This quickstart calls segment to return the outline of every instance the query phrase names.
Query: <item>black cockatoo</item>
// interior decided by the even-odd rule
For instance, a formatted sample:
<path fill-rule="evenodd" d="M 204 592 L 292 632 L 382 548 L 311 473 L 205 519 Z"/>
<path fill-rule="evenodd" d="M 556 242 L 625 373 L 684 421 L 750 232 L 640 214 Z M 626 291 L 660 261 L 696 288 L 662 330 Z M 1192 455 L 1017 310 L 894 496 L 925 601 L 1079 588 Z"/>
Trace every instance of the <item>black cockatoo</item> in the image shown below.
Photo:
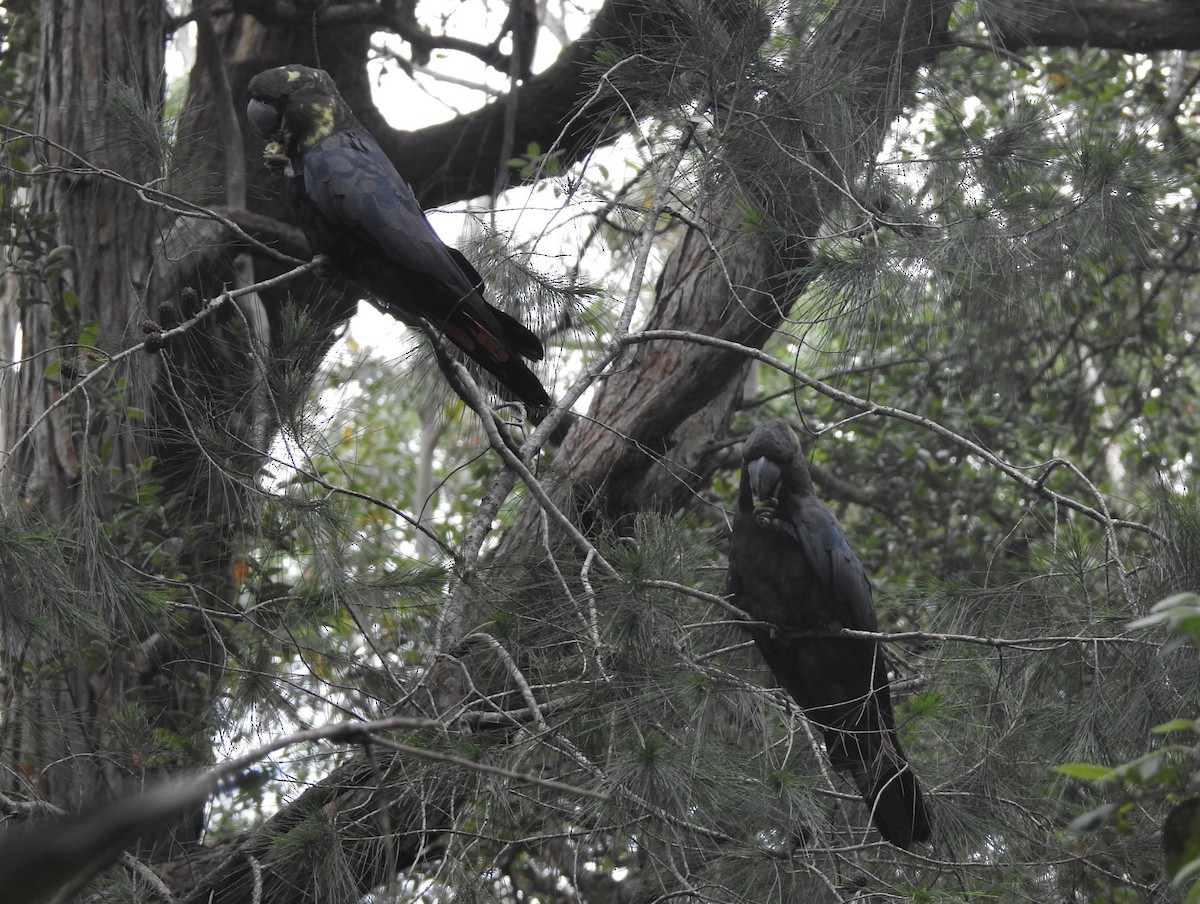
<path fill-rule="evenodd" d="M 833 767 L 850 774 L 871 811 L 872 821 L 884 839 L 901 848 L 930 839 L 931 823 L 920 785 L 906 758 L 895 730 L 885 651 L 875 640 L 828 636 L 800 637 L 798 632 L 838 633 L 842 628 L 876 631 L 877 623 L 868 580 L 833 513 L 817 499 L 799 441 L 786 420 L 771 420 L 759 426 L 745 444 L 738 502 L 732 533 L 728 581 L 735 603 L 757 621 L 773 624 L 778 629 L 751 628 L 752 638 L 774 676 L 822 732 Z"/>
<path fill-rule="evenodd" d="M 284 168 L 291 207 L 315 254 L 325 254 L 344 276 L 364 290 L 382 310 L 410 325 L 428 324 L 438 330 L 528 405 L 539 409 L 551 404 L 546 390 L 521 358 L 541 360 L 544 348 L 536 335 L 513 317 L 485 302 L 481 276 L 459 251 L 444 244 L 429 225 L 413 193 L 373 137 L 361 126 L 326 71 L 290 64 L 259 73 L 249 82 L 247 115 L 251 126 L 270 142 L 264 153 L 270 166 Z"/>

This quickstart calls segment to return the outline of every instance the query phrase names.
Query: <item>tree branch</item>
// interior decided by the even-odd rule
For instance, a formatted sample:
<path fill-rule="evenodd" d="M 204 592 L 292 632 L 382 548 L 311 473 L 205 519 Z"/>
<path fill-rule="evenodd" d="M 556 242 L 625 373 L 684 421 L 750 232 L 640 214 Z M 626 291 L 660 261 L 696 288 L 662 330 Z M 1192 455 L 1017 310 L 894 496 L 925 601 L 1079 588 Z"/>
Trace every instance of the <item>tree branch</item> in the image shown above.
<path fill-rule="evenodd" d="M 1109 530 L 1116 527 L 1142 532 L 1160 541 L 1166 541 L 1166 536 L 1149 526 L 1138 522 L 1113 518 L 1104 510 L 1093 508 L 1073 498 L 1049 489 L 1045 484 L 1047 478 L 1057 467 L 1068 464 L 1059 459 L 1023 466 L 1012 465 L 985 447 L 928 418 L 905 410 L 868 401 L 824 383 L 761 350 L 724 339 L 680 330 L 644 330 L 628 335 L 625 341 L 631 344 L 659 341 L 677 341 L 692 342 L 733 352 L 764 363 L 790 376 L 798 382 L 863 415 L 886 417 L 913 423 L 949 441 L 970 453 L 978 456 L 1025 488 L 1046 499 L 1086 515 Z M 1023 473 L 1036 468 L 1044 469 L 1039 476 L 1033 477 Z M 1098 491 L 1091 487 L 1094 493 L 1099 497 Z"/>
<path fill-rule="evenodd" d="M 1171 49 L 1186 50 L 1200 49 L 1200 6 L 1188 0 L 1155 0 L 1151 2 L 1135 2 L 1131 0 L 1038 0 L 1034 2 L 1007 3 L 997 4 L 985 20 L 992 41 L 1003 50 L 1014 51 L 1033 47 L 1048 48 L 1101 48 L 1140 53 Z"/>

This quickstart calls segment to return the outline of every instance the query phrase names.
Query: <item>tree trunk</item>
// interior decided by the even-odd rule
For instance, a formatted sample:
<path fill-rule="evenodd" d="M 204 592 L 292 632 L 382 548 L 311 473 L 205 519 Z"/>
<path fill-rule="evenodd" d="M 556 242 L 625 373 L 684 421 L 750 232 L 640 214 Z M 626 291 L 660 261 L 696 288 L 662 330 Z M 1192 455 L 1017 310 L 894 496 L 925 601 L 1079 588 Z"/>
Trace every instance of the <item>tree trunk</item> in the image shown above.
<path fill-rule="evenodd" d="M 118 95 L 127 90 L 152 109 L 161 106 L 162 48 L 161 9 L 134 2 L 99 6 L 59 0 L 43 9 L 41 39 L 42 61 L 37 85 L 36 132 L 73 153 L 43 143 L 38 153 L 46 166 L 64 168 L 61 177 L 35 181 L 31 199 L 34 210 L 53 221 L 41 236 L 44 250 L 60 249 L 60 267 L 39 287 L 27 278 L 21 322 L 24 357 L 38 356 L 20 369 L 17 411 L 5 421 L 8 429 L 5 445 L 12 455 L 5 473 L 7 495 L 33 505 L 61 522 L 77 508 L 85 469 L 99 467 L 92 453 L 106 441 L 114 443 L 102 465 L 118 470 L 139 465 L 146 448 L 140 446 L 120 405 L 110 404 L 88 408 L 83 393 L 47 412 L 93 365 L 85 350 L 71 347 L 84 335 L 98 349 L 120 348 L 137 335 L 152 254 L 152 212 L 131 190 L 86 172 L 87 163 L 115 170 L 139 183 L 156 176 L 157 160 L 142 158 L 114 113 Z M 125 399 L 125 406 L 145 406 L 145 396 Z M 111 386 L 96 397 L 111 397 Z"/>
<path fill-rule="evenodd" d="M 61 581 L 26 579 L 26 593 L 4 601 L 3 642 L 10 683 L 0 757 L 4 790 L 71 810 L 96 797 L 131 793 L 154 774 L 138 743 L 117 741 L 134 707 L 142 710 L 146 730 L 175 721 L 175 694 L 164 700 L 155 678 L 143 669 L 148 651 L 122 630 L 124 620 L 140 618 L 104 592 L 123 541 L 103 527 L 144 490 L 149 437 L 141 427 L 155 362 L 140 354 L 110 366 L 105 357 L 138 342 L 154 249 L 154 211 L 130 188 L 93 172 L 104 167 L 139 185 L 158 176 L 160 161 L 119 111 L 132 103 L 157 112 L 162 103 L 163 5 L 130 0 L 99 4 L 85 0 L 52 0 L 43 5 L 35 131 L 46 138 L 33 152 L 55 175 L 34 181 L 30 199 L 34 216 L 43 224 L 27 262 L 52 250 L 53 267 L 19 268 L 21 345 L 15 391 L 3 416 L 7 457 L 3 477 L 6 514 L 61 531 L 54 543 L 70 545 Z M 82 637 L 91 638 L 96 660 L 84 665 L 67 652 Z M 21 629 L 33 621 L 41 627 L 31 636 Z M 19 563 L 36 572 L 38 562 Z"/>
<path fill-rule="evenodd" d="M 910 100 L 917 69 L 940 51 L 953 3 L 948 0 L 847 0 L 836 7 L 811 38 L 810 51 L 794 61 L 800 80 L 812 93 L 765 100 L 728 129 L 730 151 L 752 142 L 759 150 L 776 145 L 778 152 L 757 163 L 769 176 L 760 183 L 741 186 L 741 196 L 710 198 L 695 215 L 670 257 L 645 328 L 695 332 L 758 349 L 785 317 L 808 282 L 810 243 L 822 225 L 852 198 L 868 195 L 869 168 L 893 123 Z M 698 416 L 716 400 L 739 394 L 747 360 L 740 354 L 682 340 L 637 345 L 631 363 L 603 383 L 586 418 L 576 422 L 558 459 L 582 501 L 598 499 L 605 520 L 610 523 L 647 509 L 672 513 L 712 476 L 711 451 L 726 434 L 734 406 L 722 401 L 723 421 Z M 759 211 L 763 227 L 747 228 L 747 205 Z"/>

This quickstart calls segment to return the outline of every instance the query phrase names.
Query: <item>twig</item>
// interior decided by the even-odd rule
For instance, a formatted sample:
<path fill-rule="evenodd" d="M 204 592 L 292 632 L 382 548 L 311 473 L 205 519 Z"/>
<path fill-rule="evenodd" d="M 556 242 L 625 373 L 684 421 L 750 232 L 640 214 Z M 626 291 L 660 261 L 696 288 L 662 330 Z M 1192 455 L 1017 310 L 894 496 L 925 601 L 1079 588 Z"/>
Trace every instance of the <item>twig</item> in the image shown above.
<path fill-rule="evenodd" d="M 146 349 L 148 342 L 161 345 L 186 332 L 225 304 L 240 296 L 277 286 L 313 269 L 318 264 L 315 260 L 300 265 L 278 276 L 247 286 L 226 291 L 210 300 L 191 318 L 170 329 L 155 333 L 143 341 L 112 355 L 106 355 L 106 359 L 46 407 L 8 450 L 2 450 L 7 459 L 0 467 L 0 473 L 8 468 L 13 455 L 54 410 L 61 406 L 78 391 L 85 393 L 85 386 L 102 373 L 126 359 Z"/>
<path fill-rule="evenodd" d="M 491 444 L 508 465 L 491 485 L 481 501 L 464 537 L 460 565 L 461 581 L 453 597 L 440 613 L 437 634 L 439 649 L 445 650 L 461 632 L 462 589 L 469 580 L 486 536 L 498 511 L 520 476 L 546 512 L 586 554 L 610 574 L 616 573 L 577 528 L 551 501 L 527 465 L 548 440 L 565 414 L 594 381 L 624 350 L 623 334 L 627 331 L 635 310 L 655 233 L 654 225 L 666 205 L 670 183 L 690 143 L 694 126 L 689 125 L 660 174 L 658 183 L 635 255 L 635 259 L 616 333 L 604 351 L 597 356 L 517 451 L 499 433 L 497 419 L 476 388 L 474 400 L 470 399 L 471 391 L 465 388 L 460 394 L 480 416 Z M 445 369 L 448 377 L 466 387 L 475 384 L 461 364 L 454 362 Z M 440 359 L 449 364 L 452 360 L 445 355 L 438 335 L 426 331 Z"/>
<path fill-rule="evenodd" d="M 1043 487 L 1056 465 L 1070 470 L 1090 490 L 1103 517 L 1102 523 L 1110 556 L 1117 570 L 1118 580 L 1125 598 L 1131 605 L 1135 603 L 1135 597 L 1129 582 L 1129 576 L 1120 559 L 1114 525 L 1115 521 L 1109 511 L 1103 495 L 1090 479 L 1089 480 L 1076 465 L 1064 459 L 1056 459 L 1049 462 L 1046 470 L 1037 481 L 1038 487 Z"/>
<path fill-rule="evenodd" d="M 602 650 L 602 643 L 599 631 L 599 622 L 596 604 L 596 595 L 590 579 L 590 573 L 593 557 L 590 552 L 585 558 L 580 568 L 580 580 L 586 594 L 588 611 L 587 618 L 587 628 L 596 653 L 597 662 L 601 671 L 601 675 L 605 681 L 609 681 L 609 675 L 605 665 Z"/>
<path fill-rule="evenodd" d="M 28 177 L 45 176 L 59 173 L 84 177 L 99 177 L 133 189 L 147 203 L 181 217 L 213 220 L 221 224 L 258 251 L 284 264 L 297 264 L 299 259 L 283 253 L 251 236 L 232 220 L 210 208 L 154 187 L 155 180 L 145 183 L 140 183 L 130 179 L 113 170 L 97 166 L 77 152 L 44 136 L 0 124 L 0 133 L 41 143 L 53 148 L 79 162 L 80 167 L 42 165 L 34 172 L 21 174 Z"/>
<path fill-rule="evenodd" d="M 252 880 L 252 893 L 251 904 L 261 904 L 263 892 L 263 881 L 262 868 L 257 858 L 247 851 L 245 854 L 251 872 Z"/>
<path fill-rule="evenodd" d="M 569 794 L 606 802 L 611 799 L 611 795 L 524 773 L 517 772 L 488 764 L 466 759 L 449 754 L 424 748 L 417 748 L 391 741 L 385 738 L 375 738 L 374 743 L 404 754 L 432 761 L 459 766 L 470 770 L 503 777 L 520 783 L 538 786 Z"/>
<path fill-rule="evenodd" d="M 1167 537 L 1150 526 L 1137 522 L 1114 518 L 1073 498 L 1044 487 L 1045 474 L 1037 479 L 1021 472 L 1035 468 L 1054 467 L 1062 462 L 1057 459 L 1022 468 L 1008 463 L 983 446 L 930 419 L 903 409 L 874 403 L 838 389 L 799 370 L 763 351 L 726 339 L 680 330 L 657 329 L 632 332 L 621 340 L 626 344 L 659 341 L 686 341 L 714 347 L 744 355 L 767 364 L 808 387 L 847 407 L 856 409 L 860 416 L 870 415 L 895 419 L 915 424 L 978 456 L 1027 489 L 1049 500 L 1078 512 L 1102 524 L 1142 532 L 1157 540 L 1165 542 Z"/>
<path fill-rule="evenodd" d="M 527 706 L 531 717 L 540 730 L 545 731 L 549 729 L 535 696 L 526 679 L 508 651 L 499 642 L 495 637 L 485 632 L 474 632 L 463 638 L 464 642 L 475 640 L 481 641 L 491 649 L 501 661 L 518 687 Z"/>
<path fill-rule="evenodd" d="M 492 447 L 500 456 L 508 468 L 522 480 L 549 518 L 557 524 L 584 554 L 592 557 L 609 575 L 616 575 L 616 571 L 595 549 L 594 545 L 558 507 L 521 457 L 499 431 L 503 424 L 498 415 L 488 407 L 479 388 L 465 367 L 460 363 L 451 359 L 449 362 L 460 383 L 455 387 L 479 416 Z"/>
<path fill-rule="evenodd" d="M 147 884 L 161 899 L 171 904 L 177 900 L 160 876 L 147 864 L 126 851 L 121 853 L 119 860 L 120 864 L 132 872 L 137 874 L 141 880 Z"/>
<path fill-rule="evenodd" d="M 689 122 L 660 173 L 653 197 L 647 211 L 645 223 L 635 251 L 632 270 L 622 307 L 612 338 L 604 350 L 597 355 L 561 398 L 555 410 L 546 417 L 521 448 L 521 458 L 528 459 L 544 446 L 561 419 L 597 378 L 625 350 L 627 334 L 641 293 L 642 284 L 655 236 L 655 224 L 666 206 L 673 177 L 681 163 L 694 134 L 695 124 Z"/>
<path fill-rule="evenodd" d="M 805 632 L 782 630 L 775 624 L 757 620 L 724 597 L 668 580 L 653 579 L 639 582 L 644 585 L 672 590 L 720 607 L 734 616 L 734 622 L 744 627 L 757 627 L 768 628 L 790 638 L 851 637 L 889 642 L 912 641 L 929 641 L 960 642 L 995 647 L 1022 647 L 1037 651 L 1070 643 L 1119 643 L 1149 646 L 1159 646 L 1154 641 L 1120 635 L 1056 635 L 1020 638 L 1004 638 L 940 632 L 912 631 L 891 633 L 856 630 L 844 628 L 837 632 Z M 721 622 L 709 622 L 704 626 L 717 626 Z"/>
<path fill-rule="evenodd" d="M 441 552 L 456 566 L 461 562 L 458 553 L 420 519 L 413 516 L 399 507 L 377 496 L 361 491 L 335 484 L 323 477 L 315 470 L 307 470 L 292 459 L 285 460 L 273 455 L 272 460 L 288 466 L 299 476 L 309 480 L 327 490 L 329 494 L 346 496 L 376 506 L 389 512 L 404 521 L 411 527 L 433 542 Z"/>
<path fill-rule="evenodd" d="M 592 556 L 590 552 L 586 555 L 581 571 L 581 582 L 588 600 L 586 612 L 567 582 L 553 554 L 550 542 L 549 521 L 547 514 L 543 509 L 540 513 L 541 540 L 547 566 L 557 581 L 561 591 L 577 613 L 584 629 L 592 644 L 596 660 L 603 680 L 609 680 L 609 676 L 603 662 L 594 595 L 588 576 Z"/>

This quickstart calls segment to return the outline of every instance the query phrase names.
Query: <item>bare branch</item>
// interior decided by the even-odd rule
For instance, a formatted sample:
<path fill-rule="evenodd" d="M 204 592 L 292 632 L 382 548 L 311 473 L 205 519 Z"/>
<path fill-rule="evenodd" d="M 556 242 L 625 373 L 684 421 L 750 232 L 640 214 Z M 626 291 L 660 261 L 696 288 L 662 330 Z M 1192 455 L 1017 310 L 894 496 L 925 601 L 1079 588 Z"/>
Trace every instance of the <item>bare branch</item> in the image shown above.
<path fill-rule="evenodd" d="M 982 459 L 987 463 L 1037 495 L 1087 516 L 1103 526 L 1113 526 L 1144 533 L 1160 541 L 1167 541 L 1165 535 L 1149 526 L 1135 521 L 1111 518 L 1107 513 L 1046 487 L 1045 480 L 1048 473 L 1063 462 L 1058 459 L 1033 465 L 1017 466 L 1007 462 L 985 447 L 933 420 L 905 410 L 868 401 L 838 389 L 811 376 L 761 350 L 728 340 L 680 330 L 658 329 L 635 332 L 624 337 L 624 343 L 631 344 L 664 341 L 692 342 L 734 352 L 764 363 L 792 377 L 798 382 L 858 412 L 858 416 L 879 416 L 913 423 L 947 440 Z M 1023 472 L 1036 469 L 1044 471 L 1037 478 Z"/>
<path fill-rule="evenodd" d="M 810 638 L 846 636 L 889 642 L 921 641 L 959 642 L 999 648 L 1012 647 L 1034 651 L 1044 651 L 1068 644 L 1127 644 L 1151 647 L 1161 646 L 1160 642 L 1122 635 L 1051 635 L 1016 638 L 1004 638 L 964 634 L 919 631 L 897 632 L 874 632 L 844 628 L 838 632 L 785 632 L 789 637 Z M 671 590 L 720 607 L 734 617 L 733 624 L 743 627 L 755 627 L 768 628 L 777 633 L 781 630 L 773 623 L 756 621 L 749 614 L 737 607 L 726 597 L 710 593 L 676 582 L 664 580 L 647 580 L 640 583 L 648 586 Z M 709 627 L 721 623 L 707 622 L 702 626 Z"/>
<path fill-rule="evenodd" d="M 134 189 L 143 200 L 169 213 L 184 217 L 215 220 L 256 250 L 282 263 L 291 265 L 299 263 L 297 259 L 261 242 L 243 230 L 234 220 L 220 212 L 219 208 L 206 207 L 155 187 L 158 179 L 145 183 L 136 182 L 113 170 L 97 166 L 80 154 L 44 136 L 0 124 L 0 135 L 5 135 L 4 142 L 20 139 L 26 139 L 47 145 L 78 161 L 79 167 L 71 167 L 43 165 L 33 172 L 25 175 L 35 177 L 65 174 L 76 177 L 98 177 Z"/>
<path fill-rule="evenodd" d="M 1193 3 L 1170 0 L 1148 3 L 1131 0 L 1043 0 L 1035 5 L 1026 3 L 996 4 L 990 8 L 987 22 L 990 39 L 1003 49 L 1013 51 L 1031 47 L 1092 47 L 1142 53 L 1169 49 L 1190 50 L 1200 49 L 1200 7 Z"/>

